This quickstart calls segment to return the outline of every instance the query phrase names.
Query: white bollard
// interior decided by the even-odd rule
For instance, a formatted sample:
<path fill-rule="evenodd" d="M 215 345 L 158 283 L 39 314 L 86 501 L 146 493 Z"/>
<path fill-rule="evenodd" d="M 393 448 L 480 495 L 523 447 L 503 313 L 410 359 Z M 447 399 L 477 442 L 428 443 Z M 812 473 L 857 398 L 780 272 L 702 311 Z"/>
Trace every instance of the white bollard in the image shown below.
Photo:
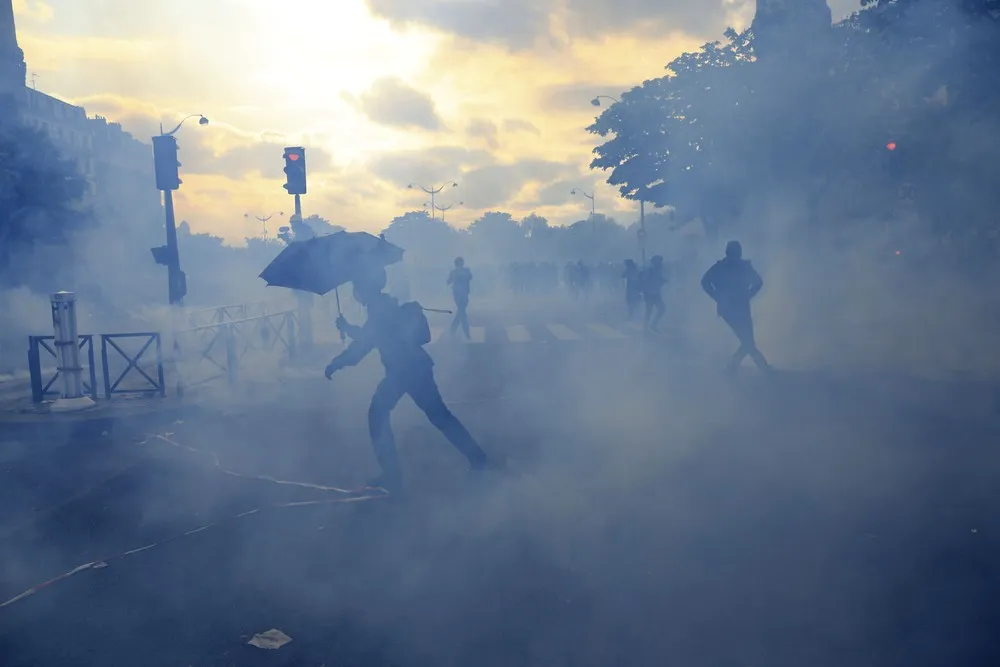
<path fill-rule="evenodd" d="M 60 397 L 50 407 L 51 411 L 62 412 L 86 409 L 94 405 L 94 401 L 83 393 L 82 367 L 80 361 L 80 356 L 75 294 L 71 292 L 61 291 L 51 295 L 52 316 L 59 373 L 62 381 L 62 389 Z"/>

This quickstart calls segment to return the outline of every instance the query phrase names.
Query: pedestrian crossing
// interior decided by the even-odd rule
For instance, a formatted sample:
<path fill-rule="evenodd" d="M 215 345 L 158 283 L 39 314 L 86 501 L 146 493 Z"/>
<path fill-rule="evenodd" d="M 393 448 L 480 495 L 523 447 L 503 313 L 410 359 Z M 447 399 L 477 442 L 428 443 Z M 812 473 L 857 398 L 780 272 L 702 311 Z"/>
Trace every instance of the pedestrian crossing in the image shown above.
<path fill-rule="evenodd" d="M 554 323 L 471 326 L 468 339 L 459 331 L 454 337 L 446 327 L 431 328 L 431 344 L 463 344 L 467 345 L 488 344 L 509 344 L 514 345 L 547 342 L 576 342 L 639 339 L 646 335 L 662 338 L 673 338 L 677 334 L 669 329 L 657 334 L 644 334 L 642 325 L 636 322 L 611 324 L 604 322 L 585 322 L 581 323 Z"/>

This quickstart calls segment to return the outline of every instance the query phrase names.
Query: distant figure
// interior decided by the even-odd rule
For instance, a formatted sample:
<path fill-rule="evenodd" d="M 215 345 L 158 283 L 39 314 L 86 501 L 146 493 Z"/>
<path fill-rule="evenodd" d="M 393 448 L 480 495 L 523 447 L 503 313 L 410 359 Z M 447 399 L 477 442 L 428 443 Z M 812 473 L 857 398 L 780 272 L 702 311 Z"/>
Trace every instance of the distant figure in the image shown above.
<path fill-rule="evenodd" d="M 491 467 L 489 458 L 462 424 L 445 405 L 433 376 L 433 360 L 422 347 L 430 341 L 429 325 L 419 302 L 400 303 L 396 299 L 382 292 L 386 285 L 386 271 L 378 268 L 354 279 L 354 296 L 367 309 L 367 320 L 363 326 L 352 325 L 341 315 L 337 320 L 337 328 L 353 340 L 350 345 L 330 362 L 324 372 L 328 379 L 341 368 L 357 365 L 373 349 L 378 349 L 386 374 L 376 389 L 368 413 L 369 430 L 376 456 L 383 473 L 370 484 L 396 493 L 402 489 L 402 478 L 390 420 L 391 411 L 407 393 L 428 418 L 467 459 L 472 470 L 483 470 Z"/>
<path fill-rule="evenodd" d="M 457 257 L 454 261 L 454 267 L 447 280 L 447 284 L 451 286 L 454 302 L 456 306 L 456 313 L 450 328 L 450 334 L 454 337 L 460 325 L 467 340 L 471 339 L 470 329 L 467 312 L 471 290 L 472 272 L 465 266 L 463 257 Z"/>
<path fill-rule="evenodd" d="M 625 296 L 628 313 L 628 320 L 631 321 L 634 317 L 635 311 L 642 297 L 642 291 L 640 281 L 640 272 L 634 260 L 630 259 L 624 261 L 625 269 L 622 275 L 625 283 Z"/>
<path fill-rule="evenodd" d="M 717 314 L 725 320 L 740 341 L 740 346 L 732 358 L 727 368 L 730 373 L 735 373 L 748 354 L 762 372 L 769 373 L 770 368 L 766 359 L 756 346 L 750 303 L 763 287 L 763 281 L 760 275 L 752 266 L 750 261 L 742 259 L 742 247 L 738 241 L 731 241 L 727 244 L 725 258 L 717 262 L 705 273 L 701 283 L 704 290 L 717 304 Z"/>
<path fill-rule="evenodd" d="M 649 267 L 642 272 L 641 283 L 642 296 L 645 303 L 644 328 L 650 331 L 659 332 L 659 324 L 665 312 L 665 306 L 662 295 L 662 288 L 667 281 L 662 256 L 658 255 L 651 258 Z"/>
<path fill-rule="evenodd" d="M 592 275 L 589 267 L 588 267 L 581 258 L 576 265 L 576 277 L 578 281 L 579 289 L 579 294 L 586 300 L 588 299 L 592 288 Z"/>

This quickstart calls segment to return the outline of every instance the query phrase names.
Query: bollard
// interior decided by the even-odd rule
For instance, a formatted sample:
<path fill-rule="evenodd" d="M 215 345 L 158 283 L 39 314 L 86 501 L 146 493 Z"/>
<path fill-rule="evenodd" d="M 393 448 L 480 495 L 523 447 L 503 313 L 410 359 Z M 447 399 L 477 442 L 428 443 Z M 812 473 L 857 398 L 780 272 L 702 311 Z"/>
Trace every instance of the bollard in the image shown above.
<path fill-rule="evenodd" d="M 77 323 L 75 293 L 61 291 L 51 295 L 52 316 L 58 364 L 57 368 L 62 381 L 61 395 L 50 407 L 50 411 L 59 412 L 81 410 L 94 406 L 94 401 L 83 393 L 82 367 L 80 363 L 79 337 Z"/>

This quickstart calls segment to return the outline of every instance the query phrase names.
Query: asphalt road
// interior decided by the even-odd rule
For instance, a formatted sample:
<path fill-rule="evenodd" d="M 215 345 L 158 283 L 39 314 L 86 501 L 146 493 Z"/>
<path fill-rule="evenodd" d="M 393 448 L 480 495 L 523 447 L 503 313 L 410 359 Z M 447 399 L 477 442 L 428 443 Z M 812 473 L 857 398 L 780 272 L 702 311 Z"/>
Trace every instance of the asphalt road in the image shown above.
<path fill-rule="evenodd" d="M 770 384 L 751 371 L 729 383 L 711 362 L 666 341 L 642 338 L 440 346 L 434 350 L 442 392 L 487 450 L 508 463 L 508 473 L 470 477 L 456 454 L 407 401 L 393 419 L 407 480 L 406 499 L 264 510 L 77 574 L 0 610 L 0 665 L 137 665 L 570 666 L 646 665 L 835 666 L 1000 664 L 1000 648 L 992 637 L 1000 618 L 1000 520 L 997 515 L 1000 427 L 996 387 L 922 382 L 900 378 L 787 373 Z M 61 572 L 271 503 L 332 497 L 327 493 L 222 474 L 209 455 L 182 450 L 156 439 L 140 447 L 122 439 L 114 445 L 134 453 L 137 464 L 0 542 L 0 597 L 6 598 Z M 171 426 L 171 441 L 216 454 L 222 468 L 249 475 L 350 487 L 376 472 L 365 432 L 365 410 L 380 369 L 373 360 L 327 383 L 320 378 L 298 380 L 253 403 L 183 419 Z M 270 652 L 246 644 L 253 635 L 273 628 L 283 630 L 293 642 Z"/>

